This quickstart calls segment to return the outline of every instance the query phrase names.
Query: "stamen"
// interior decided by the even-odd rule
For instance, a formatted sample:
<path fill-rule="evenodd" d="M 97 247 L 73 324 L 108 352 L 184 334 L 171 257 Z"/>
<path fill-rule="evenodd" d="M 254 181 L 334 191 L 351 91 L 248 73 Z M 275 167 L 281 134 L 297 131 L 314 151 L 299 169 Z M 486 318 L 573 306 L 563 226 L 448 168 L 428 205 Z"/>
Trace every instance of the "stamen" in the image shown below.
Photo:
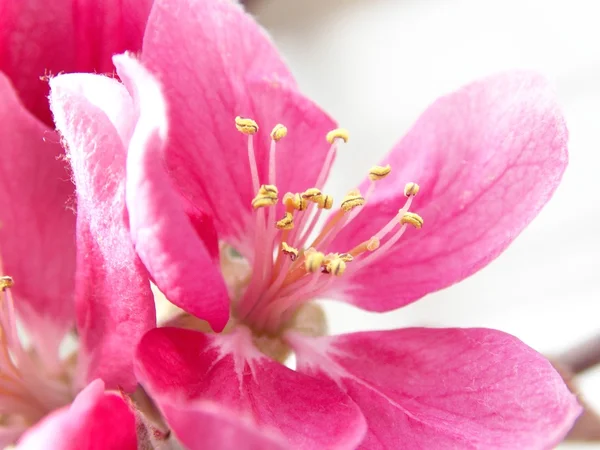
<path fill-rule="evenodd" d="M 8 288 L 12 288 L 14 285 L 14 280 L 9 276 L 0 276 L 0 290 L 4 291 L 4 290 Z"/>
<path fill-rule="evenodd" d="M 270 136 L 272 140 L 277 142 L 283 138 L 287 135 L 287 129 L 284 125 L 280 124 L 277 124 L 273 129 L 270 135 Z"/>
<path fill-rule="evenodd" d="M 237 130 L 244 134 L 249 135 L 255 134 L 259 128 L 257 124 L 253 119 L 237 116 L 235 119 L 235 123 Z"/>
<path fill-rule="evenodd" d="M 323 253 L 315 251 L 307 252 L 306 257 L 305 264 L 305 268 L 307 272 L 312 273 L 318 272 L 322 265 L 325 259 L 325 255 Z"/>
<path fill-rule="evenodd" d="M 278 200 L 278 191 L 275 185 L 262 185 L 259 189 L 257 194 L 252 201 L 252 205 L 255 210 L 262 207 L 272 206 L 276 204 Z"/>
<path fill-rule="evenodd" d="M 253 119 L 237 116 L 235 119 L 235 126 L 238 131 L 248 136 L 248 153 L 251 176 L 254 191 L 258 190 L 260 184 L 253 142 L 253 136 L 258 130 L 258 125 Z"/>
<path fill-rule="evenodd" d="M 278 229 L 285 230 L 290 230 L 294 228 L 293 218 L 293 214 L 290 212 L 286 212 L 284 218 L 283 218 L 276 222 L 276 226 Z"/>
<path fill-rule="evenodd" d="M 283 253 L 289 256 L 292 261 L 296 260 L 298 256 L 298 249 L 294 248 L 290 246 L 285 242 L 282 242 L 281 249 Z"/>
<path fill-rule="evenodd" d="M 418 214 L 409 212 L 406 212 L 403 216 L 400 221 L 401 224 L 406 225 L 404 224 L 409 224 L 413 226 L 417 229 L 421 228 L 423 224 L 423 220 Z"/>
<path fill-rule="evenodd" d="M 343 259 L 338 256 L 330 260 L 326 265 L 326 271 L 336 276 L 342 276 L 346 269 L 346 263 Z"/>
<path fill-rule="evenodd" d="M 318 203 L 322 196 L 322 194 L 320 190 L 316 188 L 311 188 L 307 190 L 302 194 L 302 198 L 315 203 Z"/>
<path fill-rule="evenodd" d="M 325 181 L 333 163 L 336 154 L 339 141 L 342 140 L 346 143 L 348 140 L 348 134 L 347 130 L 341 129 L 337 129 L 329 132 L 326 137 L 327 140 L 331 145 L 326 157 L 325 161 L 317 178 L 315 186 L 321 189 L 323 188 Z"/>
<path fill-rule="evenodd" d="M 348 142 L 349 136 L 348 130 L 342 128 L 338 128 L 331 131 L 327 133 L 326 138 L 327 141 L 331 144 L 333 144 L 336 139 L 341 139 L 346 143 Z"/>
<path fill-rule="evenodd" d="M 383 239 L 396 225 L 397 221 L 400 221 L 404 215 L 410 207 L 414 198 L 418 192 L 419 188 L 418 184 L 414 183 L 408 183 L 405 187 L 405 195 L 407 191 L 409 194 L 405 203 L 403 207 L 399 211 L 397 215 L 389 221 L 387 225 L 382 228 L 375 236 L 379 240 Z"/>
<path fill-rule="evenodd" d="M 284 195 L 283 202 L 289 213 L 293 210 L 304 211 L 307 206 L 307 200 L 297 193 L 293 194 L 289 192 Z"/>
<path fill-rule="evenodd" d="M 324 194 L 319 199 L 317 203 L 319 209 L 324 209 L 329 210 L 332 208 L 334 200 L 332 196 Z"/>
<path fill-rule="evenodd" d="M 420 188 L 418 184 L 411 182 L 405 185 L 404 191 L 404 195 L 407 197 L 412 197 L 416 196 L 419 191 Z"/>
<path fill-rule="evenodd" d="M 339 258 L 343 260 L 345 262 L 349 262 L 353 261 L 354 258 L 352 254 L 348 253 L 341 253 L 343 254 L 339 254 Z"/>
<path fill-rule="evenodd" d="M 344 198 L 340 206 L 344 212 L 348 212 L 357 207 L 364 205 L 365 201 L 361 194 L 359 190 L 351 190 Z"/>
<path fill-rule="evenodd" d="M 374 166 L 370 169 L 369 174 L 369 179 L 372 181 L 377 181 L 382 179 L 386 177 L 391 171 L 391 167 L 389 164 L 385 166 Z"/>
<path fill-rule="evenodd" d="M 358 245 L 348 252 L 351 256 L 356 257 L 361 254 L 367 251 L 373 251 L 379 248 L 381 242 L 376 237 L 372 237 L 372 238 Z"/>

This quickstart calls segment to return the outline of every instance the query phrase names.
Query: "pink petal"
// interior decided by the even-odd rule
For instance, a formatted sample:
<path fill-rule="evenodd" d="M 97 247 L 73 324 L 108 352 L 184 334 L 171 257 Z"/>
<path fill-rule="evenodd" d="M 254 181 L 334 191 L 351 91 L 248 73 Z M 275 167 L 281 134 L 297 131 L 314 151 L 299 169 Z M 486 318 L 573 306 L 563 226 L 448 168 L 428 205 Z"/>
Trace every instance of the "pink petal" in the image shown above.
<path fill-rule="evenodd" d="M 212 216 L 198 208 L 197 208 L 192 205 L 188 205 L 187 214 L 194 230 L 203 243 L 208 253 L 215 262 L 218 261 L 220 252 L 218 236 Z"/>
<path fill-rule="evenodd" d="M 99 376 L 112 388 L 119 386 L 127 390 L 132 389 L 136 384 L 132 369 L 133 351 L 140 337 L 155 324 L 154 303 L 146 271 L 135 253 L 128 231 L 124 196 L 126 155 L 125 144 L 131 128 L 130 117 L 134 114 L 131 99 L 123 86 L 114 79 L 88 74 L 71 74 L 52 78 L 50 99 L 57 126 L 66 144 L 77 190 L 77 231 L 78 261 L 76 286 L 77 322 L 83 349 L 88 354 L 81 360 L 87 368 L 87 381 Z"/>
<path fill-rule="evenodd" d="M 229 317 L 229 299 L 224 281 L 219 270 L 185 212 L 185 206 L 178 193 L 171 184 L 163 164 L 163 149 L 167 133 L 166 108 L 159 86 L 149 73 L 134 59 L 126 55 L 119 55 L 114 58 L 118 73 L 130 90 L 140 115 L 128 149 L 126 199 L 128 205 L 131 233 L 137 253 L 146 266 L 156 284 L 170 301 L 189 312 L 209 322 L 215 331 L 222 331 Z"/>
<path fill-rule="evenodd" d="M 191 201 L 214 216 L 216 226 L 222 238 L 227 238 L 239 247 L 248 247 L 248 237 L 253 235 L 254 222 L 251 216 L 251 201 L 254 195 L 248 160 L 247 138 L 235 130 L 234 119 L 238 115 L 254 118 L 261 128 L 254 139 L 258 171 L 261 183 L 267 184 L 269 133 L 278 122 L 289 127 L 289 135 L 277 145 L 277 184 L 282 196 L 286 191 L 301 192 L 314 185 L 328 149 L 325 134 L 335 126 L 334 122 L 315 105 L 296 91 L 292 77 L 270 42 L 255 22 L 234 2 L 223 0 L 173 3 L 163 0 L 156 2 L 149 19 L 148 32 L 144 41 L 143 62 L 161 81 L 169 105 L 170 125 L 169 144 L 166 150 L 167 164 L 182 193 Z M 251 258 L 250 248 L 237 248 Z"/>
<path fill-rule="evenodd" d="M 28 431 L 19 442 L 16 450 L 137 450 L 137 444 L 135 417 L 124 400 L 116 395 L 104 392 L 104 383 L 100 380 L 96 380 L 79 393 L 72 405 L 53 412 Z"/>
<path fill-rule="evenodd" d="M 315 377 L 332 380 L 344 387 L 349 396 L 359 405 L 368 422 L 368 434 L 361 448 L 376 449 L 455 449 L 459 448 L 512 449 L 550 449 L 563 438 L 582 409 L 558 374 L 547 360 L 514 337 L 499 331 L 484 329 L 443 329 L 409 328 L 389 331 L 357 333 L 332 337 L 310 338 L 294 333 L 287 336 L 297 353 L 298 370 Z"/>
<path fill-rule="evenodd" d="M 26 327 L 44 356 L 56 355 L 59 342 L 74 321 L 73 295 L 75 266 L 75 215 L 73 211 L 73 188 L 65 162 L 58 157 L 62 152 L 58 136 L 28 113 L 19 101 L 8 79 L 0 72 L 0 140 L 4 154 L 0 160 L 0 274 L 14 277 L 15 285 L 13 290 L 18 311 L 25 322 Z M 40 333 L 40 326 L 45 323 L 44 333 Z"/>
<path fill-rule="evenodd" d="M 158 404 L 175 433 L 182 436 L 192 432 L 185 429 L 187 422 L 179 422 L 189 410 L 196 416 L 207 412 L 195 410 L 197 401 L 205 401 L 233 411 L 240 420 L 253 420 L 258 428 L 266 433 L 273 429 L 288 439 L 288 446 L 297 449 L 330 448 L 355 448 L 364 435 L 364 421 L 356 407 L 333 383 L 321 381 L 295 372 L 263 355 L 253 346 L 249 330 L 240 328 L 227 335 L 208 335 L 189 330 L 173 328 L 160 328 L 147 333 L 140 343 L 137 354 L 136 373 L 142 385 Z M 179 414 L 172 416 L 175 400 Z M 212 429 L 216 434 L 219 429 Z"/>
<path fill-rule="evenodd" d="M 54 0 L 50 2 L 39 0 L 2 0 L 0 4 L 0 71 L 5 72 L 14 84 L 19 95 L 28 109 L 41 120 L 51 126 L 52 122 L 47 100 L 48 82 L 41 77 L 67 72 L 113 72 L 111 55 L 127 50 L 140 51 L 146 22 L 153 0 Z"/>
<path fill-rule="evenodd" d="M 499 255 L 537 214 L 556 189 L 567 163 L 567 130 L 552 91 L 540 76 L 529 73 L 513 73 L 489 78 L 466 87 L 437 101 L 424 113 L 404 139 L 400 141 L 384 162 L 393 165 L 392 175 L 377 184 L 373 199 L 332 245 L 338 251 L 344 251 L 371 237 L 393 217 L 404 203 L 403 188 L 406 182 L 416 182 L 422 187 L 411 208 L 423 217 L 425 226 L 420 230 L 410 229 L 390 252 L 356 274 L 346 285 L 342 298 L 367 310 L 386 311 L 405 305 L 429 293 L 457 282 L 479 270 Z"/>
<path fill-rule="evenodd" d="M 289 448 L 285 438 L 274 431 L 257 428 L 255 423 L 251 419 L 245 420 L 234 411 L 223 408 L 217 404 L 201 401 L 188 404 L 184 406 L 178 405 L 172 405 L 165 401 L 161 406 L 169 421 L 177 426 L 177 440 L 185 445 L 187 450 L 202 450 L 206 449 L 217 450 L 281 450 Z"/>

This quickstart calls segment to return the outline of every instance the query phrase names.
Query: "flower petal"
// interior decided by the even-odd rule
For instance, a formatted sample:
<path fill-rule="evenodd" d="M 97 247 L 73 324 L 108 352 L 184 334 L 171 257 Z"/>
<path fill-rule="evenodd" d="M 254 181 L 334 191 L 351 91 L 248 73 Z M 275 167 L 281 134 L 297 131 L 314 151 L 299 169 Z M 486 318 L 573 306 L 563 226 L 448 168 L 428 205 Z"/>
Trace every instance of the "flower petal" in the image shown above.
<path fill-rule="evenodd" d="M 2 275 L 11 275 L 15 281 L 14 292 L 17 309 L 43 357 L 57 355 L 57 347 L 74 320 L 73 296 L 75 265 L 75 215 L 72 209 L 73 186 L 69 179 L 66 163 L 58 158 L 62 153 L 58 136 L 32 116 L 19 101 L 8 79 L 0 72 L 0 138 L 3 154 L 0 160 L 0 271 Z M 43 323 L 48 334 L 38 332 Z"/>
<path fill-rule="evenodd" d="M 105 0 L 99 2 L 95 0 L 54 0 L 50 2 L 35 0 L 5 0 L 0 3 L 0 71 L 5 72 L 14 84 L 15 88 L 26 107 L 36 116 L 47 124 L 53 125 L 47 101 L 48 83 L 41 77 L 66 72 L 113 72 L 111 55 L 127 50 L 140 51 L 146 22 L 153 0 Z"/>
<path fill-rule="evenodd" d="M 325 134 L 335 126 L 334 122 L 315 105 L 296 91 L 292 77 L 270 42 L 258 26 L 235 2 L 220 0 L 177 3 L 158 0 L 151 13 L 142 57 L 145 64 L 161 81 L 169 107 L 169 144 L 166 150 L 166 161 L 174 179 L 185 197 L 214 216 L 218 232 L 248 257 L 252 257 L 247 241 L 255 225 L 251 215 L 251 200 L 255 196 L 248 159 L 247 137 L 236 131 L 234 120 L 236 116 L 252 117 L 261 128 L 254 138 L 254 143 L 260 183 L 268 184 L 268 154 L 270 142 L 269 133 L 278 122 L 289 126 L 288 135 L 277 145 L 277 184 L 281 193 L 304 191 L 315 183 L 328 149 Z"/>
<path fill-rule="evenodd" d="M 242 327 L 227 335 L 209 335 L 189 330 L 173 328 L 159 328 L 151 331 L 144 336 L 138 348 L 136 370 L 140 382 L 162 410 L 176 434 L 183 435 L 191 432 L 184 430 L 188 421 L 180 422 L 188 410 L 199 416 L 207 411 L 194 411 L 196 401 L 206 401 L 235 412 L 244 422 L 235 426 L 240 428 L 246 420 L 252 420 L 261 431 L 267 433 L 276 432 L 286 437 L 293 448 L 355 448 L 364 435 L 364 420 L 354 404 L 333 383 L 320 381 L 293 371 L 263 355 L 253 346 L 249 330 Z M 175 400 L 179 413 L 173 416 Z M 218 429 L 208 430 L 217 433 Z"/>
<path fill-rule="evenodd" d="M 152 76 L 134 59 L 126 55 L 119 55 L 114 58 L 118 73 L 130 90 L 140 115 L 129 148 L 127 163 L 127 175 L 126 198 L 129 214 L 131 234 L 138 254 L 150 273 L 155 283 L 170 301 L 189 312 L 209 322 L 215 331 L 222 331 L 229 317 L 229 299 L 224 281 L 219 270 L 191 222 L 190 218 L 185 212 L 185 206 L 177 191 L 173 188 L 163 165 L 163 150 L 167 133 L 166 108 L 159 86 Z"/>
<path fill-rule="evenodd" d="M 107 449 L 122 450 L 137 450 L 137 445 L 135 416 L 123 399 L 114 394 L 104 393 L 104 383 L 100 380 L 95 380 L 82 391 L 78 395 L 72 405 L 53 412 L 32 428 L 24 435 L 17 446 L 17 450 L 103 450 Z"/>
<path fill-rule="evenodd" d="M 161 404 L 164 413 L 169 421 L 177 426 L 177 439 L 189 450 L 203 450 L 209 448 L 213 450 L 229 450 L 234 448 L 238 450 L 281 450 L 289 448 L 284 437 L 270 430 L 258 429 L 252 420 L 243 420 L 236 411 L 226 409 L 217 404 L 203 401 L 195 402 L 184 406 L 172 404 L 166 401 Z"/>
<path fill-rule="evenodd" d="M 125 88 L 114 79 L 90 74 L 72 74 L 59 76 L 51 80 L 51 106 L 57 126 L 66 144 L 77 191 L 77 229 L 78 261 L 76 285 L 77 323 L 85 356 L 81 361 L 87 368 L 86 381 L 100 376 L 112 388 L 119 386 L 127 390 L 132 389 L 136 384 L 132 369 L 133 353 L 139 338 L 155 324 L 154 304 L 147 273 L 134 251 L 127 225 L 124 190 L 125 186 L 126 142 L 131 129 L 132 102 Z"/>
<path fill-rule="evenodd" d="M 567 130 L 552 91 L 540 76 L 529 73 L 514 73 L 493 77 L 477 82 L 435 102 L 421 117 L 407 135 L 393 150 L 386 160 L 394 169 L 389 177 L 379 182 L 372 199 L 361 213 L 332 244 L 338 251 L 343 251 L 372 236 L 397 214 L 398 209 L 404 204 L 403 189 L 406 182 L 416 182 L 422 187 L 411 208 L 423 217 L 425 224 L 421 230 L 410 229 L 392 249 L 348 279 L 340 296 L 351 303 L 368 310 L 387 311 L 407 304 L 429 293 L 457 282 L 479 270 L 499 255 L 538 213 L 556 189 L 567 163 Z"/>
<path fill-rule="evenodd" d="M 377 449 L 467 448 L 508 449 L 524 448 L 535 449 L 550 448 L 562 439 L 582 409 L 558 374 L 547 360 L 515 338 L 499 331 L 483 329 L 443 329 L 409 328 L 390 331 L 356 333 L 332 337 L 310 338 L 291 332 L 287 338 L 297 352 L 298 371 L 320 378 L 329 378 L 341 385 L 361 409 L 367 420 L 369 429 L 362 448 Z"/>

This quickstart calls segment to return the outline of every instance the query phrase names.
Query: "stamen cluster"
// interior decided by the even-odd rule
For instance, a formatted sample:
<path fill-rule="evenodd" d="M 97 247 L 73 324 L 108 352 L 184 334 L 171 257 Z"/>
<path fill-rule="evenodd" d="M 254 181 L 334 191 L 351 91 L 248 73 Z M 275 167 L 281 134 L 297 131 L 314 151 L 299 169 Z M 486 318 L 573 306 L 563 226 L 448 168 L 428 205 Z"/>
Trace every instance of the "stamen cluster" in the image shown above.
<path fill-rule="evenodd" d="M 309 243 L 310 238 L 324 210 L 331 210 L 335 202 L 332 196 L 321 191 L 336 154 L 339 144 L 348 140 L 348 132 L 343 129 L 332 130 L 326 137 L 331 146 L 315 186 L 298 193 L 288 192 L 283 195 L 281 202 L 284 208 L 284 216 L 276 220 L 274 215 L 280 194 L 276 185 L 276 147 L 278 142 L 286 136 L 287 128 L 280 124 L 275 126 L 270 135 L 269 170 L 267 184 L 260 184 L 254 150 L 253 136 L 259 131 L 258 123 L 248 118 L 236 117 L 235 122 L 237 130 L 248 136 L 248 151 L 252 181 L 256 195 L 252 201 L 252 207 L 256 212 L 255 257 L 253 263 L 251 279 L 236 311 L 238 318 L 259 332 L 276 333 L 292 316 L 301 304 L 327 291 L 338 277 L 355 272 L 383 255 L 404 233 L 408 225 L 421 229 L 424 220 L 417 214 L 408 211 L 413 199 L 420 189 L 416 183 L 407 183 L 404 190 L 407 200 L 394 217 L 375 235 L 351 249 L 340 252 L 323 252 L 318 249 L 327 249 L 341 230 L 355 219 L 374 192 L 375 184 L 389 175 L 392 169 L 390 165 L 372 167 L 368 175 L 371 183 L 364 197 L 358 189 L 349 191 L 320 233 Z M 382 244 L 382 240 L 400 224 L 399 229 Z"/>

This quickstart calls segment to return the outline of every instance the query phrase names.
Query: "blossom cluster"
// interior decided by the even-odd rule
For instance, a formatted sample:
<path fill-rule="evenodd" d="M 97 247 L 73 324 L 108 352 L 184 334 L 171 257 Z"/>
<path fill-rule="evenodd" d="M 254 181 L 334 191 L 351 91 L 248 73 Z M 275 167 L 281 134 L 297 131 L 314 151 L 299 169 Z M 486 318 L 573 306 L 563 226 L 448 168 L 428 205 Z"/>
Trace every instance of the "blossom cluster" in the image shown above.
<path fill-rule="evenodd" d="M 482 328 L 411 328 L 328 336 L 326 318 L 316 299 L 333 299 L 376 313 L 394 310 L 468 277 L 496 258 L 539 212 L 555 191 L 567 164 L 567 129 L 551 88 L 541 75 L 525 72 L 499 74 L 473 83 L 435 101 L 381 162 L 365 170 L 365 181 L 339 200 L 325 192 L 327 176 L 350 134 L 303 94 L 267 35 L 238 4 L 230 0 L 60 0 L 43 4 L 32 0 L 0 0 L 0 258 L 0 445 L 28 449 L 409 449 L 542 449 L 554 447 L 569 430 L 582 408 L 547 359 L 508 333 Z M 157 323 L 155 297 L 165 297 L 179 313 Z M 297 363 L 293 369 L 284 364 L 293 352 Z"/>

